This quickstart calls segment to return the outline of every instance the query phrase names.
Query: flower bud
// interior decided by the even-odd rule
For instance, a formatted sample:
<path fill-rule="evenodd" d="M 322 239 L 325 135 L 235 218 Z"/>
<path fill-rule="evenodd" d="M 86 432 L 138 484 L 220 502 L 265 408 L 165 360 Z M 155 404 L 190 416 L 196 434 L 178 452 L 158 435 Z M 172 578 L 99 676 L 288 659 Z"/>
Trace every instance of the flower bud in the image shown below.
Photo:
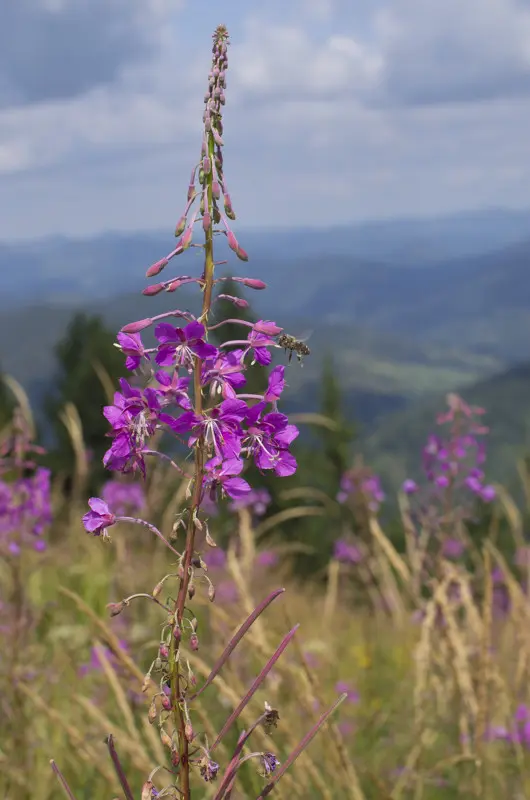
<path fill-rule="evenodd" d="M 147 287 L 142 290 L 142 294 L 145 296 L 153 296 L 159 294 L 164 288 L 164 284 L 159 283 L 151 286 Z M 126 331 L 129 332 L 131 331 Z"/>
<path fill-rule="evenodd" d="M 283 328 L 278 327 L 275 322 L 271 321 L 263 320 L 259 320 L 253 326 L 255 331 L 263 333 L 270 336 L 275 336 L 282 332 Z"/>
<path fill-rule="evenodd" d="M 205 157 L 202 161 L 202 168 L 205 175 L 206 175 L 210 174 L 211 170 L 211 160 L 209 157 Z"/>
<path fill-rule="evenodd" d="M 183 282 L 182 281 L 177 279 L 177 280 L 172 281 L 166 285 L 166 291 L 167 293 L 171 293 L 175 291 L 181 286 Z"/>
<path fill-rule="evenodd" d="M 168 659 L 169 655 L 169 650 L 166 644 L 161 644 L 159 648 L 159 654 L 162 659 Z"/>
<path fill-rule="evenodd" d="M 160 728 L 160 735 L 161 741 L 163 745 L 164 746 L 171 750 L 173 746 L 173 743 L 171 738 L 164 729 Z"/>
<path fill-rule="evenodd" d="M 189 184 L 187 198 L 188 202 L 191 202 L 195 194 L 195 182 L 196 166 L 192 171 Z"/>
<path fill-rule="evenodd" d="M 191 724 L 188 720 L 188 722 L 186 722 L 184 731 L 186 739 L 190 743 L 193 741 L 194 735 L 193 729 Z"/>
<path fill-rule="evenodd" d="M 148 674 L 146 674 L 142 683 L 141 690 L 142 693 L 145 693 L 149 687 L 151 683 L 151 677 L 149 672 Z"/>
<path fill-rule="evenodd" d="M 154 723 L 157 717 L 156 701 L 154 697 L 153 699 L 148 710 L 148 720 L 150 724 Z"/>
<path fill-rule="evenodd" d="M 212 193 L 213 197 L 217 200 L 220 199 L 221 193 L 221 188 L 219 182 L 215 179 L 212 183 Z"/>
<path fill-rule="evenodd" d="M 213 584 L 210 584 L 208 590 L 208 598 L 211 603 L 215 600 L 215 588 Z"/>
<path fill-rule="evenodd" d="M 167 695 L 163 695 L 162 697 L 161 704 L 164 710 L 169 711 L 170 711 L 172 707 L 171 700 Z"/>
<path fill-rule="evenodd" d="M 207 233 L 211 227 L 212 223 L 212 218 L 208 211 L 203 214 L 202 223 L 203 230 L 206 234 Z"/>
<path fill-rule="evenodd" d="M 182 632 L 180 627 L 177 623 L 173 628 L 173 636 L 178 644 L 181 640 L 182 636 Z"/>
<path fill-rule="evenodd" d="M 224 144 L 223 140 L 221 136 L 216 129 L 217 128 L 212 128 L 212 132 L 215 143 L 219 146 L 223 146 Z"/>
<path fill-rule="evenodd" d="M 240 282 L 246 286 L 253 289 L 258 290 L 262 290 L 267 288 L 267 284 L 262 281 L 258 279 L 242 278 Z"/>
<path fill-rule="evenodd" d="M 153 277 L 161 272 L 168 263 L 168 258 L 164 257 L 150 266 L 145 274 L 147 278 Z"/>
<path fill-rule="evenodd" d="M 236 254 L 239 259 L 246 262 L 249 260 L 248 254 L 246 252 L 242 247 L 238 246 L 237 251 L 236 249 Z"/>
<path fill-rule="evenodd" d="M 193 599 L 193 598 L 195 594 L 195 585 L 191 581 L 188 587 L 188 596 L 190 600 Z"/>
<path fill-rule="evenodd" d="M 196 633 L 192 633 L 190 637 L 190 646 L 193 651 L 197 651 L 199 648 L 199 641 L 198 637 Z"/>
<path fill-rule="evenodd" d="M 182 215 L 178 222 L 176 226 L 174 235 L 177 237 L 181 236 L 186 227 L 187 220 L 186 215 Z"/>
<path fill-rule="evenodd" d="M 107 604 L 106 608 L 107 608 L 111 617 L 117 616 L 125 609 L 126 604 L 123 600 L 118 603 L 111 603 Z"/>
<path fill-rule="evenodd" d="M 153 319 L 149 318 L 147 318 L 128 324 L 121 328 L 121 332 L 126 333 L 136 333 L 141 331 L 153 324 Z"/>

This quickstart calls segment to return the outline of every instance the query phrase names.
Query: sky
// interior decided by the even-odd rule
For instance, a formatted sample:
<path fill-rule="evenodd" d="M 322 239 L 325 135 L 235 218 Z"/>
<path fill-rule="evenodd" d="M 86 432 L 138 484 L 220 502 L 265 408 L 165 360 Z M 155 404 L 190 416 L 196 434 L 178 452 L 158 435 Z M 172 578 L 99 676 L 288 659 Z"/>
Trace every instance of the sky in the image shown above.
<path fill-rule="evenodd" d="M 211 57 L 211 34 L 217 23 L 227 24 L 231 38 L 225 112 L 225 175 L 240 227 L 317 226 L 386 217 L 442 214 L 484 207 L 530 207 L 530 0 L 288 0 L 222 0 L 3 0 L 0 47 L 0 240 L 28 239 L 51 235 L 84 236 L 112 230 L 172 229 L 184 206 L 189 175 L 200 151 L 203 99 Z"/>

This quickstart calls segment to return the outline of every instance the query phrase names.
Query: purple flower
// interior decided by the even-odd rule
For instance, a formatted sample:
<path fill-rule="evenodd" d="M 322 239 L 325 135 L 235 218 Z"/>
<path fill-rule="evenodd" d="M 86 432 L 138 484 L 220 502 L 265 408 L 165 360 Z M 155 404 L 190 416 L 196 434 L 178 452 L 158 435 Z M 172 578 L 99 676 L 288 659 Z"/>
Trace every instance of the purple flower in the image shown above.
<path fill-rule="evenodd" d="M 271 501 L 271 497 L 269 493 L 266 489 L 253 489 L 246 495 L 230 503 L 230 508 L 233 512 L 243 508 L 248 508 L 257 516 L 262 516 L 266 513 L 267 508 Z"/>
<path fill-rule="evenodd" d="M 203 368 L 203 372 L 200 383 L 204 386 L 210 384 L 212 397 L 220 393 L 224 399 L 236 399 L 236 390 L 241 388 L 246 384 L 246 379 L 243 373 L 244 367 L 243 361 L 244 351 L 240 349 L 223 354 L 219 354 L 216 359 L 208 359 Z"/>
<path fill-rule="evenodd" d="M 361 550 L 355 545 L 350 543 L 343 539 L 338 539 L 334 545 L 334 558 L 342 562 L 348 562 L 353 564 L 357 564 L 361 562 L 363 558 Z"/>
<path fill-rule="evenodd" d="M 231 498 L 236 499 L 250 492 L 252 487 L 243 479 L 238 477 L 244 468 L 244 463 L 241 459 L 235 458 L 229 459 L 223 462 L 219 456 L 216 456 L 205 464 L 204 487 L 210 487 L 212 495 L 219 485 L 223 492 Z"/>
<path fill-rule="evenodd" d="M 124 379 L 120 379 L 121 392 L 115 392 L 113 405 L 104 407 L 103 412 L 112 427 L 110 434 L 113 438 L 113 443 L 104 456 L 103 463 L 108 469 L 121 471 L 125 473 L 139 468 L 145 477 L 145 463 L 142 455 L 145 439 L 154 434 L 159 413 L 161 407 L 156 390 L 149 388 L 142 390 L 133 387 Z"/>
<path fill-rule="evenodd" d="M 276 770 L 280 763 L 274 754 L 269 752 L 261 753 L 261 759 L 262 773 L 264 777 L 268 777 L 270 775 Z"/>
<path fill-rule="evenodd" d="M 275 403 L 280 397 L 285 387 L 285 378 L 284 380 L 285 367 L 280 365 L 274 368 L 269 375 L 268 387 L 265 393 L 264 398 L 265 401 L 271 403 Z"/>
<path fill-rule="evenodd" d="M 288 450 L 289 444 L 298 436 L 299 432 L 296 426 L 289 424 L 286 416 L 278 412 L 272 412 L 260 417 L 266 403 L 258 403 L 249 410 L 247 415 L 248 435 L 244 442 L 253 456 L 257 467 L 261 470 L 271 469 L 280 477 L 285 477 L 295 473 L 297 466 L 296 460 Z"/>
<path fill-rule="evenodd" d="M 352 685 L 345 681 L 338 681 L 335 686 L 335 691 L 339 694 L 345 693 L 347 696 L 347 701 L 351 703 L 356 704 L 360 701 L 360 696 L 358 692 Z"/>
<path fill-rule="evenodd" d="M 227 556 L 225 551 L 219 547 L 216 547 L 205 552 L 202 557 L 205 563 L 209 569 L 214 569 L 225 568 Z"/>
<path fill-rule="evenodd" d="M 174 401 L 180 407 L 186 410 L 192 410 L 192 404 L 187 392 L 190 381 L 190 377 L 179 377 L 178 371 L 174 371 L 171 377 L 165 370 L 160 370 L 155 373 L 155 378 L 160 386 L 156 390 L 159 398 L 162 398 L 164 405 Z"/>
<path fill-rule="evenodd" d="M 108 480 L 102 488 L 102 498 L 115 515 L 122 516 L 134 514 L 142 510 L 145 505 L 145 496 L 144 491 L 141 485 L 137 483 L 125 483 L 121 481 L 113 480 Z"/>
<path fill-rule="evenodd" d="M 415 481 L 410 479 L 404 481 L 402 486 L 402 490 L 406 495 L 411 495 L 417 492 L 419 487 Z"/>
<path fill-rule="evenodd" d="M 132 371 L 138 368 L 143 357 L 149 359 L 149 355 L 145 351 L 140 334 L 136 333 L 126 333 L 120 332 L 117 336 L 118 343 L 123 353 L 127 356 L 125 364 L 127 369 Z"/>
<path fill-rule="evenodd" d="M 193 412 L 185 412 L 176 419 L 164 413 L 160 414 L 160 420 L 166 423 L 175 433 L 192 433 L 187 443 L 191 448 L 203 433 L 206 444 L 212 447 L 217 457 L 229 459 L 238 458 L 241 451 L 241 442 L 243 435 L 241 425 L 248 411 L 245 401 L 230 398 L 203 415 L 197 415 Z"/>
<path fill-rule="evenodd" d="M 266 333 L 258 332 L 254 326 L 248 336 L 249 345 L 245 352 L 245 357 L 249 351 L 253 351 L 252 363 L 256 363 L 256 362 L 262 366 L 266 366 L 270 364 L 272 357 L 268 348 L 275 345 L 275 340 L 271 338 Z"/>
<path fill-rule="evenodd" d="M 162 366 L 168 366 L 173 364 L 183 367 L 192 372 L 194 364 L 194 356 L 204 359 L 216 357 L 218 349 L 204 341 L 205 329 L 201 323 L 194 321 L 183 327 L 178 328 L 168 323 L 161 323 L 155 327 L 155 337 L 160 342 L 155 359 L 156 363 Z"/>
<path fill-rule="evenodd" d="M 442 548 L 442 554 L 447 557 L 456 559 L 461 557 L 465 550 L 466 546 L 463 541 L 453 538 L 448 538 L 443 541 Z"/>
<path fill-rule="evenodd" d="M 116 516 L 110 510 L 107 504 L 102 499 L 93 497 L 89 499 L 88 504 L 91 510 L 83 516 L 83 523 L 86 531 L 95 535 L 105 534 L 107 528 L 113 525 L 116 521 Z"/>
<path fill-rule="evenodd" d="M 255 560 L 256 565 L 263 568 L 271 568 L 275 566 L 278 562 L 278 554 L 271 550 L 265 550 L 258 553 Z"/>

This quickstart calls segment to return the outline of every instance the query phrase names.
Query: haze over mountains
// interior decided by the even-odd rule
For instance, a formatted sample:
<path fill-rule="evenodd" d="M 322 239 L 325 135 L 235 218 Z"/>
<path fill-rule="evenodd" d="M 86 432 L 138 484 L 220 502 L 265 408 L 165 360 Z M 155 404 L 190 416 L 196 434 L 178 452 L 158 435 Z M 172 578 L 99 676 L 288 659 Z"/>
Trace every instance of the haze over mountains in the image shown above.
<path fill-rule="evenodd" d="M 297 408 L 315 408 L 322 358 L 332 352 L 352 410 L 364 425 L 371 447 L 391 449 L 393 411 L 401 428 L 423 398 L 480 381 L 483 388 L 488 379 L 530 358 L 530 212 L 491 210 L 431 220 L 401 220 L 374 222 L 327 230 L 237 231 L 238 238 L 251 256 L 248 265 L 231 258 L 218 274 L 245 274 L 265 279 L 269 291 L 246 294 L 258 314 L 278 321 L 295 335 L 313 329 L 310 345 L 313 352 L 303 368 L 289 371 L 290 403 Z M 23 381 L 37 402 L 54 374 L 53 345 L 63 335 L 74 308 L 101 313 L 113 331 L 129 321 L 176 307 L 193 308 L 193 292 L 146 298 L 139 293 L 146 284 L 145 269 L 174 246 L 174 238 L 156 231 L 131 235 L 113 233 L 81 241 L 57 238 L 36 242 L 0 244 L 0 366 Z M 194 250 L 168 265 L 163 277 L 200 272 L 200 250 Z M 230 253 L 222 236 L 217 257 Z M 519 389 L 517 402 L 522 402 L 525 393 Z"/>

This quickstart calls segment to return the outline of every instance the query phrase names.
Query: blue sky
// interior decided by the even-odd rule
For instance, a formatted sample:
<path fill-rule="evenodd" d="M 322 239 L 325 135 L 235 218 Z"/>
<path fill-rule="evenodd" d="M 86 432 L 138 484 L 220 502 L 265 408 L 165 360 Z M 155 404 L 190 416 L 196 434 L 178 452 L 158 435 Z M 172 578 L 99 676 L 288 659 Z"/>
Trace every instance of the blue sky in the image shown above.
<path fill-rule="evenodd" d="M 315 225 L 397 215 L 434 214 L 487 206 L 530 207 L 530 0 L 288 0 L 227 0 L 217 3 L 206 0 L 7 0 L 0 35 L 0 239 L 29 238 L 54 234 L 85 235 L 107 230 L 172 229 L 183 205 L 189 173 L 199 150 L 203 93 L 210 60 L 210 36 L 217 23 L 226 23 L 231 33 L 225 126 L 225 174 L 241 227 Z"/>

